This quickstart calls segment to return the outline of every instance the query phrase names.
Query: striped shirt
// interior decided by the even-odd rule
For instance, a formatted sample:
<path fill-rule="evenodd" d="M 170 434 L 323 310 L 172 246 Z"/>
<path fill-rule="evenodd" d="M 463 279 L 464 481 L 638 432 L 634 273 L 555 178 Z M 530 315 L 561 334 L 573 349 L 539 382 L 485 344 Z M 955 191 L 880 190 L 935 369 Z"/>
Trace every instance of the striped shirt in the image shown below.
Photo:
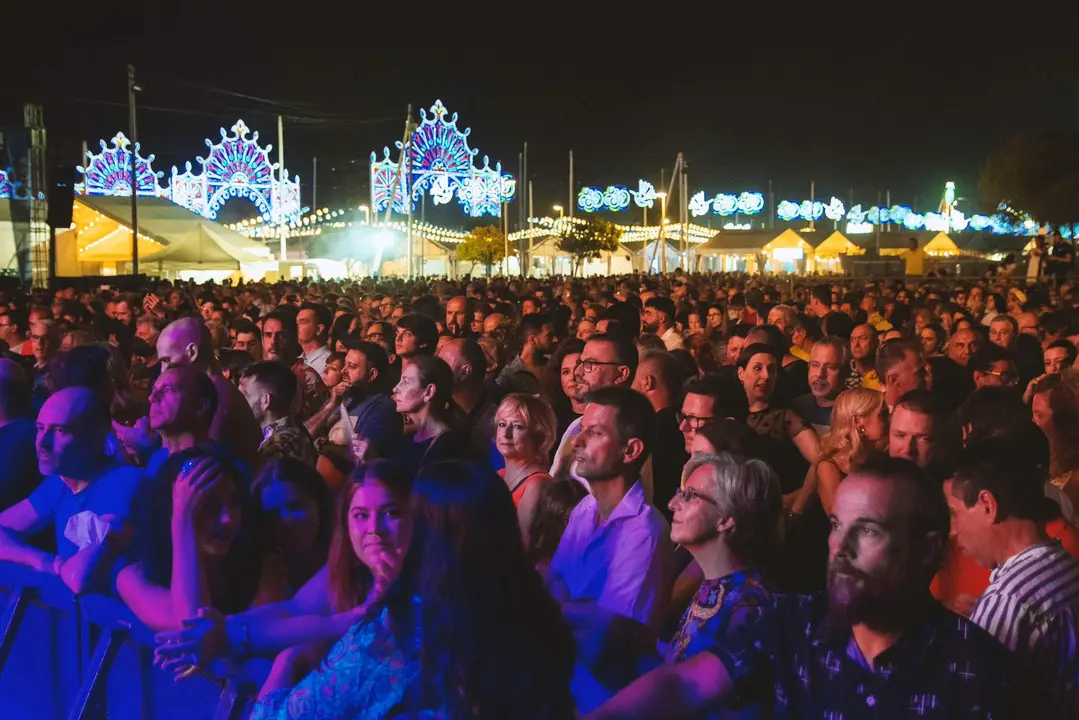
<path fill-rule="evenodd" d="M 976 603 L 971 620 L 991 634 L 1017 655 L 1039 694 L 1050 703 L 1053 717 L 1079 717 L 1079 563 L 1054 540 L 1032 546 L 1010 558 L 991 573 L 989 586 Z"/>

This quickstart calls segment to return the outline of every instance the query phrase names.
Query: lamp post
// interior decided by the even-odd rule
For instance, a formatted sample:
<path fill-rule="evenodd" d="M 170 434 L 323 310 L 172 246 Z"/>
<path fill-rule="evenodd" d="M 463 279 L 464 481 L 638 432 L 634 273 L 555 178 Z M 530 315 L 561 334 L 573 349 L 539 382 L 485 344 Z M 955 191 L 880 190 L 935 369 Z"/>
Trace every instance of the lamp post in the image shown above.
<path fill-rule="evenodd" d="M 559 219 L 562 219 L 564 216 L 564 210 L 563 206 L 559 205 L 554 205 L 553 210 L 559 213 Z"/>
<path fill-rule="evenodd" d="M 370 225 L 371 223 L 371 217 L 370 208 L 366 205 L 360 205 L 357 209 L 364 211 L 365 215 L 365 224 Z"/>
<path fill-rule="evenodd" d="M 661 202 L 661 220 L 657 243 L 657 250 L 660 254 L 660 274 L 666 274 L 667 270 L 667 259 L 665 249 L 665 227 L 667 223 L 666 212 L 666 204 L 667 192 L 660 192 L 656 194 Z"/>

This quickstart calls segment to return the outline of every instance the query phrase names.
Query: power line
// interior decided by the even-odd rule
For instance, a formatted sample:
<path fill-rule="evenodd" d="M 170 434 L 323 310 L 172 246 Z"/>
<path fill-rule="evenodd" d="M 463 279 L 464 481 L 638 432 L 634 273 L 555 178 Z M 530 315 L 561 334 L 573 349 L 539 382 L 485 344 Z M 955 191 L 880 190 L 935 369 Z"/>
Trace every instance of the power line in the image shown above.
<path fill-rule="evenodd" d="M 282 101 L 259 97 L 178 78 L 168 76 L 151 71 L 139 73 L 142 76 L 149 77 L 210 92 L 283 108 L 288 108 L 295 112 L 309 112 L 322 110 L 318 105 L 288 101 Z"/>

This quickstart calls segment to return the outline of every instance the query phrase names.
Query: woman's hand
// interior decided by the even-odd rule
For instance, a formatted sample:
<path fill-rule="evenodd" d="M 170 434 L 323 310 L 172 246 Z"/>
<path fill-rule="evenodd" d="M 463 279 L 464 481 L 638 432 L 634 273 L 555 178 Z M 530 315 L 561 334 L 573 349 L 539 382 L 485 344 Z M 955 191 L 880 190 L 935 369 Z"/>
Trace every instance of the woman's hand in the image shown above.
<path fill-rule="evenodd" d="M 222 475 L 222 470 L 217 461 L 212 458 L 204 458 L 200 460 L 190 460 L 186 462 L 173 486 L 173 520 L 193 521 L 198 509 Z"/>
<path fill-rule="evenodd" d="M 1032 403 L 1034 393 L 1034 389 L 1038 382 L 1047 377 L 1049 374 L 1042 374 L 1029 382 L 1024 392 L 1023 397 L 1024 403 L 1028 405 Z"/>
<path fill-rule="evenodd" d="M 198 666 L 205 667 L 224 654 L 229 650 L 225 616 L 213 608 L 201 608 L 196 617 L 183 620 L 181 629 L 159 633 L 155 637 L 156 646 L 154 656 L 154 664 L 165 670 L 172 670 L 179 678 L 187 675 L 192 667 Z"/>

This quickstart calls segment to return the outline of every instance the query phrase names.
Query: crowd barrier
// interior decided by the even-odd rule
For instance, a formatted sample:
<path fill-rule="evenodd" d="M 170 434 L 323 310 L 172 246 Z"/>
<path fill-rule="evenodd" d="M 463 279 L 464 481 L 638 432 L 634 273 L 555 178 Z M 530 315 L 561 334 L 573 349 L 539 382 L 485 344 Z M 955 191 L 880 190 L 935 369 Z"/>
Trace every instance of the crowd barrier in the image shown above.
<path fill-rule="evenodd" d="M 239 717 L 258 688 L 198 674 L 176 683 L 170 673 L 153 667 L 153 633 L 134 617 L 125 605 L 114 598 L 98 595 L 74 596 L 60 580 L 15 564 L 0 563 L 0 718 L 6 720 L 181 720 L 199 719 L 228 720 Z"/>

